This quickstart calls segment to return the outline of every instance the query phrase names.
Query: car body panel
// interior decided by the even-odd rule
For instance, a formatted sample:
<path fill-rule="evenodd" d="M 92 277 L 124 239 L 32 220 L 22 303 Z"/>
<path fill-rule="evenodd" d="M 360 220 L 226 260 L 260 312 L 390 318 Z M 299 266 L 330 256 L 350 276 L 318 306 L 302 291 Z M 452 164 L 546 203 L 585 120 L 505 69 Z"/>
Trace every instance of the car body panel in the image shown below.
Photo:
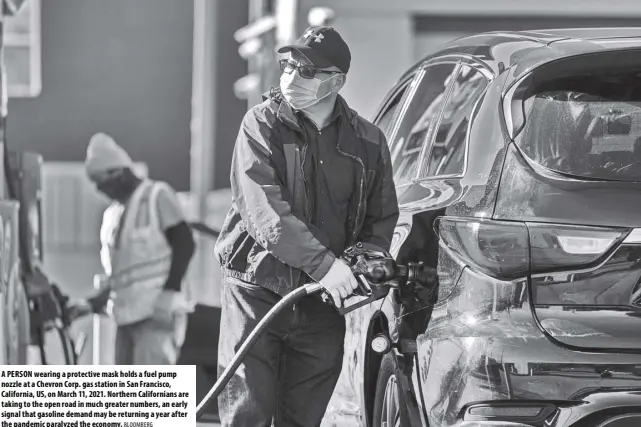
<path fill-rule="evenodd" d="M 460 187 L 460 196 L 453 200 L 448 207 L 447 215 L 458 216 L 491 217 L 493 213 L 502 166 L 504 159 L 506 141 L 498 117 L 497 111 L 506 75 L 502 74 L 490 83 L 485 93 L 483 101 L 469 130 L 469 139 L 482 141 L 481 145 L 468 143 L 467 163 L 464 175 L 458 182 L 448 181 L 450 186 Z M 441 180 L 431 179 L 422 182 L 437 182 Z M 429 208 L 427 202 L 423 205 L 424 209 Z"/>
<path fill-rule="evenodd" d="M 607 49 L 621 49 L 641 46 L 641 34 L 639 28 L 599 28 L 595 29 L 569 29 L 545 30 L 526 32 L 492 32 L 475 35 L 455 40 L 446 44 L 438 51 L 422 59 L 408 69 L 404 76 L 413 72 L 426 62 L 448 54 L 467 55 L 477 58 L 489 66 L 498 75 L 501 69 L 507 69 L 517 65 L 515 73 L 511 75 L 511 80 L 516 80 L 526 71 L 543 64 L 560 58 Z M 508 81 L 509 86 L 513 81 Z"/>
<path fill-rule="evenodd" d="M 338 426 L 365 426 L 365 418 L 366 410 L 364 404 L 366 397 L 364 393 L 365 352 L 368 347 L 366 331 L 362 328 L 367 328 L 377 309 L 373 303 L 346 314 L 346 335 L 344 345 L 343 367 L 333 394 L 328 405 L 322 424 L 323 427 Z"/>
<path fill-rule="evenodd" d="M 518 62 L 519 58 L 528 52 L 539 48 L 553 41 L 562 40 L 562 37 L 551 37 L 542 39 L 535 37 L 523 36 L 519 34 L 505 33 L 486 33 L 452 41 L 442 47 L 438 52 L 423 58 L 411 67 L 401 79 L 406 75 L 411 73 L 428 61 L 447 55 L 457 55 L 474 57 L 488 66 L 497 76 L 503 70 L 510 67 L 513 63 Z"/>
<path fill-rule="evenodd" d="M 560 223 L 595 226 L 602 225 L 606 226 L 637 227 L 641 226 L 641 217 L 637 209 L 631 209 L 632 206 L 641 206 L 641 183 L 631 182 L 615 182 L 583 181 L 549 171 L 536 172 L 513 143 L 509 145 L 501 185 L 507 190 L 499 192 L 494 215 L 495 219 Z M 547 203 L 540 203 L 543 199 Z"/>
<path fill-rule="evenodd" d="M 508 282 L 490 281 L 470 272 L 467 280 L 475 282 L 474 293 L 462 291 L 471 287 L 458 287 L 445 301 L 439 301 L 426 332 L 417 338 L 419 367 L 421 374 L 425 407 L 431 427 L 439 427 L 463 425 L 458 416 L 468 402 L 518 399 L 533 400 L 573 400 L 582 398 L 581 394 L 594 390 L 633 388 L 641 391 L 641 356 L 627 354 L 605 355 L 597 353 L 569 352 L 543 336 L 533 316 L 528 303 L 528 293 Z M 577 329 L 577 335 L 585 333 Z"/>
<path fill-rule="evenodd" d="M 640 33 L 638 27 L 605 27 L 597 28 L 567 28 L 543 29 L 531 33 L 536 34 L 544 35 L 548 37 L 553 37 L 555 36 L 564 39 L 574 39 L 593 40 L 619 38 L 628 38 L 639 37 Z"/>

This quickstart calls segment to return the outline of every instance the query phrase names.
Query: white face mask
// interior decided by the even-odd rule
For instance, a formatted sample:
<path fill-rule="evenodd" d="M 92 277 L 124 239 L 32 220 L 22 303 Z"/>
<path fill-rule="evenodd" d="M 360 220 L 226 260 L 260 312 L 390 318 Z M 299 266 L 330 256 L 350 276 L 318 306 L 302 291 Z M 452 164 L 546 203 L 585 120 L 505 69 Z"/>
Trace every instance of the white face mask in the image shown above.
<path fill-rule="evenodd" d="M 337 75 L 335 74 L 324 80 L 321 80 L 317 78 L 305 79 L 299 76 L 297 70 L 290 73 L 282 73 L 280 80 L 280 88 L 284 98 L 292 108 L 299 110 L 304 109 L 316 104 L 323 99 L 333 93 L 332 82 Z"/>

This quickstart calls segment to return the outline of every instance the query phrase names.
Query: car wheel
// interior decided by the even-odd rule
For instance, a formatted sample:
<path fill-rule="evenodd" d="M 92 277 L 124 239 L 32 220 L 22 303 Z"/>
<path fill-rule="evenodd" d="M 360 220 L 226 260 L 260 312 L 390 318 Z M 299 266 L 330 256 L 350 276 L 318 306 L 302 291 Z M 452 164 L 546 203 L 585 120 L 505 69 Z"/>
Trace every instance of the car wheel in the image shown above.
<path fill-rule="evenodd" d="M 396 365 L 393 354 L 390 352 L 383 357 L 379 371 L 376 387 L 375 398 L 373 413 L 373 427 L 395 427 L 407 425 L 407 415 L 401 388 L 396 375 Z"/>

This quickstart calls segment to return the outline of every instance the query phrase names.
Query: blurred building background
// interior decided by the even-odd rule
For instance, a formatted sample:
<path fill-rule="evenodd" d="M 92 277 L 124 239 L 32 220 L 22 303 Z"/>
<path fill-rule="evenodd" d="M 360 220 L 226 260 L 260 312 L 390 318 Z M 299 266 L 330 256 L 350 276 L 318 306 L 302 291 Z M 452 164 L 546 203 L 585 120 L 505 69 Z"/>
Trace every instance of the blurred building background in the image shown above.
<path fill-rule="evenodd" d="M 41 82 L 33 92 L 11 92 L 7 136 L 10 144 L 41 153 L 46 161 L 79 162 L 83 160 L 88 139 L 98 130 L 110 133 L 133 157 L 146 163 L 152 175 L 167 181 L 181 191 L 188 191 L 190 184 L 190 145 L 194 5 L 191 1 L 151 0 L 58 0 L 52 1 L 28 0 L 15 18 L 7 21 L 32 22 L 33 35 L 39 36 L 39 67 L 28 73 L 23 60 L 10 49 L 5 52 L 11 88 L 21 79 L 28 81 L 29 75 Z M 237 55 L 231 34 L 247 22 L 247 6 L 240 1 L 231 3 L 239 6 L 220 8 L 215 24 L 217 32 L 229 34 L 228 47 L 209 46 L 220 53 L 218 76 L 220 87 L 231 86 L 236 78 L 244 73 L 246 63 Z M 227 106 L 221 113 L 220 121 L 234 120 L 244 111 L 244 104 L 235 98 L 231 89 L 226 93 L 221 90 L 216 101 Z M 228 134 L 216 134 L 217 139 L 229 138 Z M 40 16 L 38 20 L 30 19 L 31 14 Z"/>
<path fill-rule="evenodd" d="M 395 0 L 199 0 L 178 2 L 169 0 L 28 0 L 13 16 L 6 18 L 4 28 L 9 100 L 6 141 L 10 148 L 39 152 L 44 158 L 43 214 L 46 267 L 52 276 L 76 296 L 89 292 L 93 274 L 100 271 L 98 259 L 98 229 L 106 203 L 85 180 L 82 163 L 89 138 L 98 131 L 111 134 L 152 178 L 165 180 L 177 189 L 191 216 L 219 229 L 228 205 L 230 161 L 237 129 L 247 108 L 261 101 L 261 94 L 279 81 L 275 49 L 294 40 L 309 24 L 331 24 L 339 30 L 351 47 L 353 60 L 344 95 L 353 108 L 370 119 L 387 91 L 408 67 L 444 43 L 460 37 L 484 31 L 528 30 L 558 27 L 636 26 L 641 15 L 641 5 L 636 1 L 541 0 L 534 2 L 499 0 Z M 217 265 L 211 261 L 211 241 L 200 241 L 203 250 L 192 267 L 195 280 L 203 287 L 203 304 L 217 306 Z M 5 0 L 5 8 L 22 2 Z"/>
<path fill-rule="evenodd" d="M 237 127 L 247 107 L 260 101 L 260 94 L 278 81 L 274 50 L 280 45 L 292 41 L 313 20 L 320 23 L 324 17 L 342 33 L 353 51 L 353 67 L 343 94 L 357 111 L 370 118 L 385 92 L 407 67 L 435 48 L 452 39 L 484 31 L 523 30 L 558 27 L 635 26 L 641 16 L 641 4 L 632 0 L 612 2 L 577 0 L 542 0 L 535 2 L 499 0 L 395 0 L 219 0 L 178 2 L 167 0 L 27 0 L 16 16 L 7 19 L 5 57 L 8 72 L 10 104 L 6 138 L 11 145 L 41 153 L 47 162 L 82 162 L 89 137 L 98 130 L 112 134 L 137 160 L 146 163 L 151 176 L 167 181 L 179 191 L 189 191 L 192 186 L 192 93 L 195 85 L 208 94 L 211 150 L 213 176 L 207 186 L 218 189 L 228 187 L 229 164 Z M 194 34 L 200 18 L 207 27 L 207 65 L 194 56 Z M 205 85 L 193 80 L 194 75 L 208 78 Z M 202 68 L 195 75 L 194 64 Z M 204 2 L 203 13 L 196 13 Z"/>
<path fill-rule="evenodd" d="M 6 130 L 8 147 L 40 153 L 45 161 L 44 172 L 44 236 L 48 269 L 60 283 L 68 283 L 76 295 L 91 284 L 91 277 L 97 268 L 97 229 L 105 203 L 85 181 L 82 165 L 88 140 L 96 132 L 109 132 L 155 178 L 165 180 L 180 192 L 189 192 L 191 187 L 192 105 L 194 18 L 194 2 L 178 2 L 166 0 L 58 0 L 52 1 L 26 0 L 19 10 L 5 21 L 5 63 L 8 77 L 9 109 Z M 235 30 L 247 23 L 247 3 L 234 1 L 235 7 L 217 7 L 215 17 L 210 23 L 221 36 L 214 38 L 220 46 L 207 46 L 216 56 L 212 71 L 216 76 L 216 91 L 211 102 L 225 107 L 216 110 L 216 122 L 235 124 L 216 128 L 211 140 L 229 142 L 216 145 L 215 157 L 229 159 L 236 132 L 235 127 L 246 108 L 246 103 L 234 96 L 233 82 L 246 72 L 246 63 L 237 53 L 237 46 L 232 36 Z M 211 179 L 209 189 L 228 187 L 229 167 L 223 166 Z"/>
<path fill-rule="evenodd" d="M 370 119 L 387 91 L 407 68 L 447 41 L 480 32 L 572 27 L 637 26 L 641 15 L 641 4 L 635 0 L 600 1 L 590 0 L 540 0 L 533 2 L 506 0 L 253 0 L 24 0 L 25 5 L 4 21 L 5 59 L 9 96 L 6 141 L 10 148 L 39 152 L 44 159 L 43 218 L 46 271 L 74 297 L 91 292 L 93 274 L 100 272 L 98 230 L 106 203 L 85 180 L 82 163 L 89 138 L 96 132 L 108 132 L 128 151 L 150 177 L 167 181 L 178 191 L 192 217 L 219 229 L 229 204 L 229 177 L 231 156 L 238 127 L 246 109 L 261 101 L 261 94 L 279 81 L 275 50 L 292 41 L 310 24 L 330 24 L 337 28 L 352 49 L 352 67 L 343 94 L 352 107 Z M 203 306 L 218 307 L 217 264 L 211 260 L 212 240 L 200 239 L 200 251 L 190 273 L 201 289 Z M 15 7 L 21 0 L 4 0 L 4 8 Z"/>

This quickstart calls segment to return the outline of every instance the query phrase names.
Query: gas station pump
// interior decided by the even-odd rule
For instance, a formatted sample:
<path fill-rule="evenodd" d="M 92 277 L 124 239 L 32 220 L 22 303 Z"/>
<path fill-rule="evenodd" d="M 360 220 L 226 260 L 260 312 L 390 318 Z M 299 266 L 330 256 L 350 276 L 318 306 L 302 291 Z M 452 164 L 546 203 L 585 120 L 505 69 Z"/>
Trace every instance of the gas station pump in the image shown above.
<path fill-rule="evenodd" d="M 0 97 L 1 101 L 0 112 L 0 140 L 2 161 L 0 164 L 0 214 L 0 279 L 0 364 L 25 364 L 30 335 L 29 305 L 25 290 L 20 279 L 20 257 L 18 249 L 19 245 L 19 202 L 12 197 L 12 189 L 9 183 L 8 174 L 9 152 L 6 145 L 5 136 L 5 130 L 8 107 L 8 97 L 7 82 L 4 58 L 0 56 Z M 25 1 L 13 0 L 3 0 L 2 4 L 0 26 L 0 47 L 4 45 L 4 27 L 5 17 L 17 12 Z"/>
<path fill-rule="evenodd" d="M 77 349 L 67 332 L 72 320 L 66 308 L 66 299 L 55 284 L 50 282 L 42 271 L 43 255 L 42 226 L 42 157 L 37 153 L 20 151 L 6 140 L 6 132 L 8 109 L 8 86 L 5 59 L 0 55 L 0 143 L 2 160 L 0 164 L 0 343 L 0 364 L 15 365 L 27 364 L 29 345 L 36 345 L 40 351 L 40 363 L 47 364 L 44 341 L 45 332 L 53 330 L 61 342 L 67 364 L 76 364 Z M 2 0 L 0 30 L 2 30 L 7 16 L 15 15 L 28 0 Z M 5 46 L 4 31 L 0 31 L 0 47 Z"/>

